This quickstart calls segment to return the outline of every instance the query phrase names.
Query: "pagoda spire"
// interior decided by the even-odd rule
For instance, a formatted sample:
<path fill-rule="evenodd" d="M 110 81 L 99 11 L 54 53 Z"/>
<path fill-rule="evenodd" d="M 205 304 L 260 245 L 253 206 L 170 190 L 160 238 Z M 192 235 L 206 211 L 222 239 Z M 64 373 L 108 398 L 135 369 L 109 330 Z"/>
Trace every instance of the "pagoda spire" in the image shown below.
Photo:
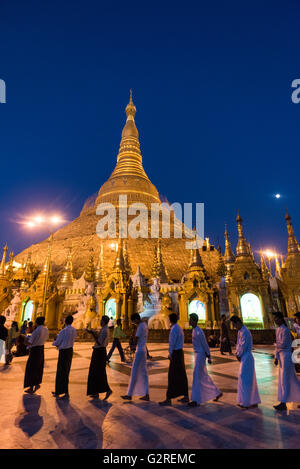
<path fill-rule="evenodd" d="M 100 284 L 104 283 L 104 271 L 103 252 L 103 244 L 101 241 L 99 255 L 97 264 L 95 272 L 95 281 Z"/>
<path fill-rule="evenodd" d="M 91 283 L 95 281 L 95 274 L 94 257 L 94 253 L 92 248 L 90 251 L 91 252 L 87 266 L 87 267 L 84 274 L 84 278 L 87 282 Z"/>
<path fill-rule="evenodd" d="M 250 255 L 249 250 L 249 246 L 248 246 L 245 238 L 243 232 L 242 219 L 239 213 L 238 214 L 236 220 L 238 227 L 238 243 L 236 249 L 237 257 L 247 257 Z"/>
<path fill-rule="evenodd" d="M 261 267 L 262 276 L 264 279 L 268 279 L 272 276 L 271 275 L 265 261 L 265 259 L 263 255 L 262 250 L 260 253 L 260 257 Z"/>
<path fill-rule="evenodd" d="M 198 248 L 191 250 L 191 261 L 189 267 L 189 269 L 193 267 L 203 267 L 203 264 L 202 259 L 200 255 L 199 250 Z"/>
<path fill-rule="evenodd" d="M 68 252 L 66 264 L 60 282 L 60 284 L 67 286 L 68 285 L 72 285 L 74 281 L 73 270 L 72 250 L 72 247 L 70 247 Z"/>
<path fill-rule="evenodd" d="M 3 249 L 3 255 L 0 266 L 0 277 L 5 277 L 6 275 L 6 271 L 5 267 L 7 251 L 8 251 L 8 247 L 7 244 L 6 244 Z"/>
<path fill-rule="evenodd" d="M 152 270 L 152 278 L 157 278 L 159 279 L 161 283 L 166 283 L 169 281 L 168 276 L 163 260 L 161 246 L 161 241 L 162 240 L 158 239 L 154 249 L 154 254 Z"/>
<path fill-rule="evenodd" d="M 218 249 L 218 255 L 219 257 L 217 269 L 217 273 L 221 278 L 226 276 L 226 267 L 224 261 L 224 259 L 222 255 L 221 249 L 222 248 Z"/>
<path fill-rule="evenodd" d="M 225 240 L 225 245 L 224 260 L 225 264 L 233 264 L 235 261 L 235 257 L 233 253 L 229 239 L 226 223 L 225 225 L 225 234 L 224 232 Z"/>
<path fill-rule="evenodd" d="M 119 241 L 118 246 L 116 258 L 114 264 L 114 271 L 120 271 L 124 272 L 125 270 L 125 266 L 123 248 L 123 237 L 119 238 L 120 242 Z"/>
<path fill-rule="evenodd" d="M 47 255 L 41 274 L 43 276 L 47 276 L 47 275 L 52 273 L 51 270 L 51 258 L 52 244 L 53 236 L 52 233 L 48 239 L 48 246 Z"/>
<path fill-rule="evenodd" d="M 275 275 L 280 278 L 282 277 L 281 267 L 280 264 L 279 259 L 276 253 L 275 256 L 275 260 L 276 270 Z"/>
<path fill-rule="evenodd" d="M 125 110 L 127 118 L 123 128 L 119 150 L 117 157 L 117 163 L 110 177 L 103 185 L 100 189 L 96 203 L 97 206 L 99 203 L 108 202 L 118 205 L 120 195 L 124 195 L 131 194 L 131 200 L 134 202 L 143 202 L 148 204 L 155 203 L 160 203 L 158 191 L 149 179 L 143 167 L 142 156 L 140 148 L 139 135 L 135 122 L 136 108 L 133 102 L 132 95 L 130 91 L 130 98 Z"/>
<path fill-rule="evenodd" d="M 131 274 L 132 271 L 129 259 L 127 243 L 126 239 L 124 242 L 123 257 L 124 255 L 124 262 L 125 270 L 129 273 L 127 274 Z"/>
<path fill-rule="evenodd" d="M 11 278 L 13 274 L 13 265 L 14 257 L 14 253 L 12 250 L 9 255 L 9 264 L 7 270 L 7 275 Z"/>
<path fill-rule="evenodd" d="M 294 233 L 294 231 L 291 220 L 291 216 L 287 212 L 285 216 L 286 224 L 287 222 L 288 240 L 288 255 L 293 255 L 295 254 L 300 255 L 299 245 L 296 237 Z"/>

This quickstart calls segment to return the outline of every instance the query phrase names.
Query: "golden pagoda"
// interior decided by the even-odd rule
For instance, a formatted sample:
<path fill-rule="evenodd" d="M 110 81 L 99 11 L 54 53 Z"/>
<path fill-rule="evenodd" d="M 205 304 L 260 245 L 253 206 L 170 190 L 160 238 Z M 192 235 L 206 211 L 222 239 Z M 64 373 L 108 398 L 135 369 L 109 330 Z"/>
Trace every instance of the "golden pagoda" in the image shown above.
<path fill-rule="evenodd" d="M 47 240 L 31 246 L 16 256 L 15 260 L 26 268 L 28 255 L 32 256 L 29 263 L 34 268 L 32 277 L 27 285 L 21 285 L 21 302 L 18 320 L 23 321 L 27 303 L 33 302 L 33 317 L 43 310 L 52 328 L 59 327 L 65 314 L 74 314 L 74 322 L 80 327 L 87 323 L 83 318 L 87 313 L 96 314 L 99 323 L 101 314 L 114 314 L 127 320 L 131 313 L 141 307 L 141 289 L 132 286 L 131 276 L 138 270 L 145 280 L 142 291 L 145 302 L 154 278 L 158 279 L 162 293 L 172 298 L 174 308 L 181 316 L 188 306 L 178 304 L 177 299 L 183 287 L 182 280 L 185 275 L 192 275 L 188 272 L 190 255 L 186 245 L 188 229 L 176 218 L 172 207 L 164 209 L 171 219 L 170 237 L 164 237 L 165 222 L 161 212 L 158 218 L 158 232 L 156 236 L 151 237 L 151 214 L 149 209 L 146 236 L 126 237 L 128 228 L 121 226 L 120 217 L 121 210 L 129 207 L 134 203 L 143 203 L 148 209 L 154 204 L 159 208 L 161 202 L 157 189 L 149 179 L 144 169 L 138 131 L 135 122 L 136 108 L 130 91 L 130 98 L 125 110 L 126 120 L 123 130 L 115 167 L 107 181 L 101 186 L 96 200 L 85 204 L 78 217 L 54 233 L 51 242 L 51 271 L 48 265 L 48 284 L 46 290 L 43 285 L 45 267 L 44 263 L 48 250 Z M 214 284 L 220 280 L 217 268 L 220 261 L 219 253 L 207 239 L 199 250 L 207 280 L 208 295 L 210 295 Z M 110 203 L 115 208 L 117 217 L 114 237 L 100 238 L 97 233 L 97 226 L 105 216 L 98 208 Z M 217 301 L 214 297 L 213 313 L 211 308 L 207 306 L 207 323 L 217 320 L 218 310 Z M 183 234 L 182 238 L 176 237 L 173 222 L 182 229 Z M 22 269 L 17 269 L 14 275 L 21 277 L 26 276 Z M 128 226 L 135 216 L 128 214 Z"/>
<path fill-rule="evenodd" d="M 256 263 L 251 249 L 247 243 L 243 231 L 242 219 L 239 212 L 236 219 L 238 231 L 238 241 L 236 249 L 236 256 L 226 279 L 226 287 L 229 306 L 230 311 L 242 317 L 246 325 L 253 328 L 265 328 L 269 327 L 271 321 L 272 301 L 270 294 L 269 280 L 266 276 L 266 272 L 259 267 Z M 229 249 L 227 237 L 227 242 L 227 249 Z"/>

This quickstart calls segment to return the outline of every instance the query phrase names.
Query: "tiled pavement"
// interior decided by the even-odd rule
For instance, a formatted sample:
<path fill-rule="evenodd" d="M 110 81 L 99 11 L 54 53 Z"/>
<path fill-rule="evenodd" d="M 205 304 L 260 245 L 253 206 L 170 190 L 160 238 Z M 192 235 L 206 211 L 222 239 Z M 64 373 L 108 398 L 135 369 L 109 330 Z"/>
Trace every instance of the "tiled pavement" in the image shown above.
<path fill-rule="evenodd" d="M 221 356 L 217 350 L 212 350 L 213 364 L 208 366 L 209 373 L 217 385 L 225 394 L 219 403 L 210 402 L 196 409 L 191 409 L 175 401 L 172 407 L 162 408 L 156 403 L 165 398 L 168 366 L 168 344 L 149 344 L 149 350 L 154 359 L 148 363 L 151 402 L 145 402 L 135 399 L 131 402 L 123 402 L 119 396 L 126 392 L 131 366 L 121 364 L 116 351 L 108 367 L 108 378 L 114 393 L 108 401 L 91 401 L 86 395 L 86 386 L 89 363 L 91 355 L 91 343 L 76 343 L 70 379 L 71 401 L 55 400 L 51 395 L 54 386 L 57 358 L 57 351 L 49 343 L 46 347 L 46 358 L 43 384 L 36 395 L 23 394 L 23 384 L 24 372 L 27 357 L 15 358 L 10 368 L 0 367 L 0 395 L 2 411 L 0 415 L 0 425 L 1 431 L 0 448 L 104 448 L 108 449 L 125 448 L 157 448 L 161 449 L 190 448 L 300 448 L 299 430 L 300 412 L 296 405 L 290 405 L 288 412 L 277 414 L 271 406 L 276 403 L 277 387 L 276 369 L 273 365 L 272 347 L 255 347 L 255 360 L 258 384 L 262 402 L 258 409 L 242 410 L 236 407 L 236 393 L 238 369 L 239 365 L 234 357 Z M 192 382 L 193 354 L 191 346 L 187 345 L 185 349 L 185 359 L 190 388 Z"/>

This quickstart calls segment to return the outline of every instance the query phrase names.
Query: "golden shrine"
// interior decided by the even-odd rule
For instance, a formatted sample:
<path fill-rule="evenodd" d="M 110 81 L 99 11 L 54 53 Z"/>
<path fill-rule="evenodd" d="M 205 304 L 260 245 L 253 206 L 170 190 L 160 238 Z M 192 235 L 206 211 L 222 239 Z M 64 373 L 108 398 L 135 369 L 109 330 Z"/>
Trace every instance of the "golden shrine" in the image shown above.
<path fill-rule="evenodd" d="M 8 321 L 32 319 L 39 315 L 45 315 L 49 329 L 59 329 L 66 315 L 73 314 L 75 327 L 81 329 L 89 325 L 97 327 L 103 314 L 115 318 L 122 317 L 126 328 L 132 312 L 139 312 L 144 317 L 149 319 L 149 328 L 167 328 L 168 304 L 179 316 L 179 322 L 186 329 L 190 312 L 197 312 L 202 327 L 218 328 L 221 314 L 237 313 L 252 328 L 268 328 L 271 323 L 271 312 L 279 308 L 288 316 L 300 309 L 300 249 L 293 231 L 290 215 L 286 216 L 288 231 L 288 251 L 285 262 L 276 259 L 276 274 L 273 279 L 262 254 L 260 266 L 255 261 L 251 247 L 245 240 L 241 216 L 237 216 L 238 242 L 235 257 L 225 228 L 225 250 L 224 255 L 205 239 L 200 249 L 186 250 L 186 237 L 177 238 L 171 223 L 170 237 L 164 238 L 162 234 L 164 223 L 163 218 L 159 218 L 159 232 L 156 238 L 149 236 L 123 238 L 117 217 L 115 238 L 100 239 L 96 230 L 101 217 L 97 211 L 98 204 L 112 204 L 116 209 L 120 208 L 120 196 L 126 196 L 128 203 L 141 203 L 148 207 L 161 203 L 159 194 L 144 170 L 138 132 L 135 122 L 136 109 L 131 96 L 126 109 L 127 118 L 122 133 L 116 166 L 108 180 L 101 187 L 95 201 L 84 205 L 79 217 L 55 232 L 50 238 L 28 248 L 16 256 L 12 252 L 6 262 L 8 247 L 4 247 L 0 270 L 0 303 L 1 313 L 7 316 Z M 175 219 L 174 211 L 170 210 L 171 222 Z M 151 221 L 149 217 L 148 229 L 150 235 Z M 131 220 L 133 215 L 128 212 Z"/>

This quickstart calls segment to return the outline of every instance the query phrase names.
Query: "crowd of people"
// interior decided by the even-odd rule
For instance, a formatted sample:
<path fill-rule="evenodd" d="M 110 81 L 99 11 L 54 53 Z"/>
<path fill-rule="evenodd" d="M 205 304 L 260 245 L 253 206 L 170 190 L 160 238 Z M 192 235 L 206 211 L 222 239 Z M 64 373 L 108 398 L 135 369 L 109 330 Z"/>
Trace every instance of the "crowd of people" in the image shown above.
<path fill-rule="evenodd" d="M 158 403 L 163 406 L 172 405 L 172 399 L 178 398 L 192 408 L 209 401 L 218 401 L 223 395 L 208 374 L 206 364 L 212 362 L 210 350 L 204 331 L 199 327 L 197 314 L 191 314 L 189 320 L 192 331 L 192 343 L 195 354 L 191 397 L 189 398 L 188 382 L 184 358 L 184 333 L 178 322 L 178 316 L 170 309 L 169 319 L 171 326 L 169 337 L 169 366 L 166 399 Z M 4 325 L 6 320 L 5 316 L 0 316 L 0 363 L 9 364 L 8 357 L 13 346 L 17 344 L 19 338 L 23 337 L 23 345 L 30 352 L 25 368 L 24 387 L 26 393 L 33 394 L 39 389 L 42 382 L 44 366 L 44 345 L 50 336 L 43 317 L 37 317 L 35 326 L 31 323 L 23 324 L 19 332 L 17 323 L 13 322 L 9 331 Z M 87 387 L 87 395 L 95 399 L 99 398 L 99 394 L 105 393 L 104 401 L 108 399 L 112 393 L 108 381 L 106 369 L 115 348 L 117 348 L 122 362 L 126 362 L 121 339 L 127 337 L 122 329 L 121 319 L 117 320 L 113 332 L 113 342 L 108 355 L 106 351 L 109 341 L 111 325 L 109 316 L 104 315 L 101 319 L 101 330 L 85 329 L 94 338 L 94 344 L 89 369 Z M 275 312 L 274 319 L 276 330 L 275 365 L 279 367 L 278 378 L 278 404 L 273 407 L 278 411 L 285 410 L 288 402 L 300 402 L 300 385 L 292 358 L 292 335 L 281 312 Z M 237 331 L 236 358 L 240 362 L 237 391 L 237 405 L 243 409 L 257 407 L 261 402 L 257 385 L 254 360 L 252 349 L 253 345 L 251 333 L 240 317 L 234 315 L 229 319 Z M 137 312 L 131 315 L 131 322 L 135 329 L 133 341 L 135 351 L 127 393 L 120 398 L 131 401 L 134 395 L 145 401 L 150 401 L 147 362 L 149 354 L 147 348 L 148 329 L 146 321 L 143 321 Z M 72 362 L 74 342 L 78 332 L 72 325 L 74 316 L 70 315 L 65 318 L 64 326 L 52 344 L 59 350 L 54 394 L 55 398 L 69 398 L 69 376 Z M 226 316 L 223 314 L 220 335 L 220 352 L 232 354 L 230 339 Z M 296 313 L 293 327 L 294 335 L 300 338 L 300 313 Z"/>

